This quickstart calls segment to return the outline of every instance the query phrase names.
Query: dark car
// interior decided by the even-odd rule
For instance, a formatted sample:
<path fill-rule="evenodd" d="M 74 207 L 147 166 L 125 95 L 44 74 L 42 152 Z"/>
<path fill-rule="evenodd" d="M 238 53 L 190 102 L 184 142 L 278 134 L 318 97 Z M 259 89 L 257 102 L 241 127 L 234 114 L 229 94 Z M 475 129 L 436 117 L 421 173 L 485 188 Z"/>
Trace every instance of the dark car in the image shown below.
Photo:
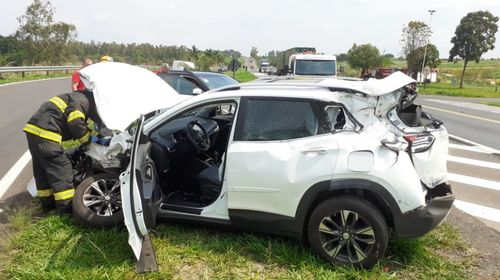
<path fill-rule="evenodd" d="M 210 90 L 221 87 L 238 83 L 237 81 L 226 75 L 218 73 L 210 72 L 204 72 L 176 71 L 170 71 L 167 73 L 163 73 L 157 74 L 180 94 L 189 95 L 195 95 Z"/>

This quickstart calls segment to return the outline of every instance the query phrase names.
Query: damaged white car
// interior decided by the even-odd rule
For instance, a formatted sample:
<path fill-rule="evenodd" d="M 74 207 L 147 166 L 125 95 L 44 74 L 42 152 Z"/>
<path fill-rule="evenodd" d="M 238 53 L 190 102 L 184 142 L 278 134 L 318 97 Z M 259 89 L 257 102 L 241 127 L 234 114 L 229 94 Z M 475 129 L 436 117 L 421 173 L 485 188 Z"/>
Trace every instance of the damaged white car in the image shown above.
<path fill-rule="evenodd" d="M 308 81 L 276 81 L 268 83 L 242 84 L 211 91 L 182 101 L 172 93 L 163 103 L 150 100 L 157 105 L 169 108 L 149 118 L 141 117 L 128 127 L 114 143 L 125 143 L 126 148 L 121 150 L 116 170 L 123 171 L 118 179 L 117 174 L 99 173 L 84 180 L 79 187 L 73 205 L 87 210 L 88 220 L 83 214 L 76 218 L 92 225 L 112 224 L 123 216 L 129 232 L 129 242 L 138 261 L 139 271 L 157 270 L 154 252 L 147 233 L 159 217 L 225 225 L 293 237 L 307 242 L 314 253 L 332 264 L 371 267 L 384 255 L 390 232 L 396 236 L 418 236 L 426 233 L 438 225 L 448 213 L 455 198 L 446 180 L 447 131 L 441 124 L 412 103 L 416 97 L 414 80 L 399 72 L 381 80 L 355 81 L 332 79 Z M 99 111 L 104 122 L 110 128 L 122 130 L 137 112 L 128 112 L 126 119 L 114 102 L 99 105 L 100 101 L 111 97 L 116 88 L 100 88 L 100 79 L 107 74 L 90 66 L 82 70 L 95 94 Z M 122 96 L 156 98 L 145 88 L 123 89 Z"/>

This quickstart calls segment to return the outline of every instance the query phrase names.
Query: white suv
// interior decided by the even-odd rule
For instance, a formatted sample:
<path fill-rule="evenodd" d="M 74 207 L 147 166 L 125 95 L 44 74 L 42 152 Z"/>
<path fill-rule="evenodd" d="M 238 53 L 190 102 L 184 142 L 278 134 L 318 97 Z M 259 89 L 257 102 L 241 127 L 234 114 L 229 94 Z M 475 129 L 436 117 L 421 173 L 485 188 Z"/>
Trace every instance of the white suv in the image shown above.
<path fill-rule="evenodd" d="M 371 267 L 384 255 L 390 232 L 396 236 L 418 236 L 426 233 L 438 225 L 448 213 L 455 198 L 446 180 L 447 132 L 440 122 L 422 112 L 413 102 L 416 96 L 414 80 L 399 72 L 382 80 L 354 81 L 331 79 L 308 81 L 275 81 L 267 83 L 242 84 L 208 92 L 188 99 L 146 120 L 142 117 L 125 131 L 134 139 L 128 166 L 120 176 L 121 200 L 124 219 L 129 232 L 129 242 L 139 262 L 139 268 L 144 271 L 157 269 L 148 231 L 159 217 L 219 224 L 293 237 L 307 242 L 314 253 L 333 264 Z"/>

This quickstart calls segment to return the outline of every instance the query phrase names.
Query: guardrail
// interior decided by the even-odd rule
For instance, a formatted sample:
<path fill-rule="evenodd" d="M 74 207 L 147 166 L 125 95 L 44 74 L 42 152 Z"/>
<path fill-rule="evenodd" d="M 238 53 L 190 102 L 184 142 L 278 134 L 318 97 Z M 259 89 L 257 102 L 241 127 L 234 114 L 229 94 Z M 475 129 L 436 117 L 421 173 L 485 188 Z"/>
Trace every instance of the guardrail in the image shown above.
<path fill-rule="evenodd" d="M 66 71 L 67 74 L 70 70 L 76 70 L 81 68 L 81 66 L 13 66 L 11 67 L 0 67 L 0 75 L 4 73 L 22 73 L 23 78 L 24 77 L 26 72 L 44 72 L 44 71 L 48 74 L 52 71 Z"/>

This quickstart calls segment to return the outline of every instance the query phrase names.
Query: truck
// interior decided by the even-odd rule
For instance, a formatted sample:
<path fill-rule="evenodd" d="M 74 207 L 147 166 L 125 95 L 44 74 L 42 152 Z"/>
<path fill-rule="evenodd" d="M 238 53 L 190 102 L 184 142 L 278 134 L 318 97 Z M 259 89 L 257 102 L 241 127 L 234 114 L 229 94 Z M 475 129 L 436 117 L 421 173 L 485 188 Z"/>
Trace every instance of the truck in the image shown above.
<path fill-rule="evenodd" d="M 310 76 L 333 77 L 337 75 L 336 62 L 336 56 L 333 55 L 317 54 L 315 47 L 295 47 L 280 53 L 277 58 L 277 75 Z"/>
<path fill-rule="evenodd" d="M 265 60 L 262 60 L 259 68 L 259 72 L 264 73 L 268 73 L 269 69 L 269 61 Z"/>

